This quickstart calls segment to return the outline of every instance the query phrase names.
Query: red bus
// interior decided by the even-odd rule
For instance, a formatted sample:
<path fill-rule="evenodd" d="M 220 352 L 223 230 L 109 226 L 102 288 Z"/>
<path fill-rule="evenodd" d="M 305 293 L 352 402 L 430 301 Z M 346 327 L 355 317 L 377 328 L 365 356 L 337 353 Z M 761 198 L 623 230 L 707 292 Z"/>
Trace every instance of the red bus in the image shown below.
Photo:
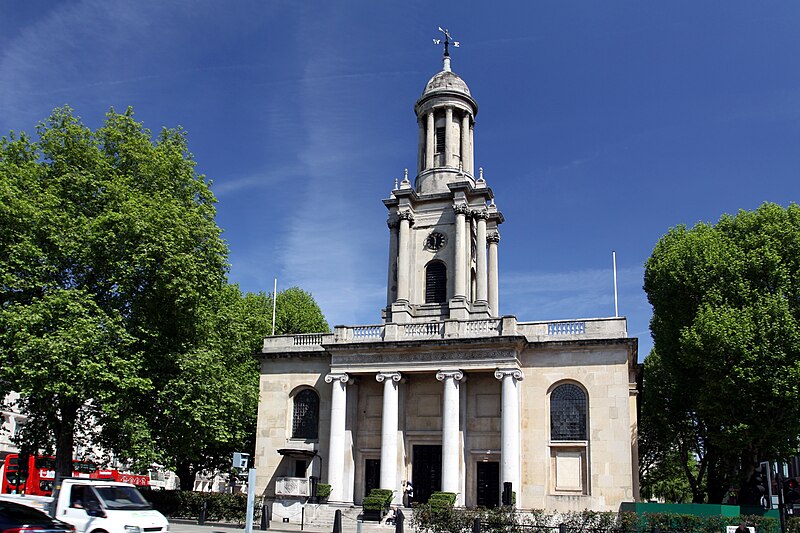
<path fill-rule="evenodd" d="M 21 468 L 19 454 L 10 454 L 6 456 L 1 469 L 2 475 L 0 482 L 0 493 L 7 494 L 24 494 L 44 496 L 51 496 L 55 478 L 55 458 L 50 456 L 27 456 L 27 468 Z M 73 460 L 73 477 L 88 477 L 98 469 L 94 462 Z"/>
<path fill-rule="evenodd" d="M 122 473 L 117 470 L 109 469 L 100 469 L 90 474 L 90 477 L 94 479 L 104 479 L 133 484 L 140 487 L 150 487 L 150 480 L 149 476 L 145 475 Z"/>

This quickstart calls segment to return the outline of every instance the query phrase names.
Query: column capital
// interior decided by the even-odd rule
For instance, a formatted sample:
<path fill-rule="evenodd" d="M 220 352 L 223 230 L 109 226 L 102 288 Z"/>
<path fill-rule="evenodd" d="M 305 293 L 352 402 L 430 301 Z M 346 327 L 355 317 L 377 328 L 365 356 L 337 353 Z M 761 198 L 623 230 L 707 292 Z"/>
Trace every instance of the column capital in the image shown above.
<path fill-rule="evenodd" d="M 519 369 L 514 368 L 506 369 L 501 369 L 499 368 L 495 370 L 494 375 L 495 378 L 502 381 L 503 378 L 507 377 L 511 377 L 516 380 L 520 381 L 524 379 L 524 373 Z"/>
<path fill-rule="evenodd" d="M 395 215 L 390 213 L 387 218 L 387 225 L 389 229 L 397 229 L 399 226 L 399 217 L 395 216 Z"/>
<path fill-rule="evenodd" d="M 399 220 L 407 220 L 411 223 L 415 222 L 414 221 L 414 214 L 409 209 L 405 209 L 407 210 L 398 211 L 397 215 Z"/>
<path fill-rule="evenodd" d="M 487 236 L 487 242 L 496 244 L 500 242 L 500 236 L 499 232 L 495 231 L 491 231 Z"/>
<path fill-rule="evenodd" d="M 463 203 L 457 203 L 453 204 L 453 209 L 456 215 L 460 214 L 465 215 L 466 215 L 470 212 L 469 208 L 466 203 L 461 202 Z"/>
<path fill-rule="evenodd" d="M 382 383 L 386 380 L 390 380 L 396 382 L 400 382 L 403 377 L 400 372 L 378 372 L 376 375 L 376 382 Z"/>
<path fill-rule="evenodd" d="M 346 373 L 330 373 L 325 376 L 325 383 L 331 383 L 336 380 L 346 384 L 351 380 L 350 376 Z"/>
<path fill-rule="evenodd" d="M 477 210 L 472 210 L 471 213 L 472 217 L 478 220 L 488 220 L 489 216 L 488 210 L 484 209 L 475 209 Z"/>
<path fill-rule="evenodd" d="M 460 370 L 441 370 L 436 373 L 436 379 L 440 381 L 444 381 L 449 378 L 451 378 L 455 381 L 461 381 L 464 377 L 464 373 Z"/>

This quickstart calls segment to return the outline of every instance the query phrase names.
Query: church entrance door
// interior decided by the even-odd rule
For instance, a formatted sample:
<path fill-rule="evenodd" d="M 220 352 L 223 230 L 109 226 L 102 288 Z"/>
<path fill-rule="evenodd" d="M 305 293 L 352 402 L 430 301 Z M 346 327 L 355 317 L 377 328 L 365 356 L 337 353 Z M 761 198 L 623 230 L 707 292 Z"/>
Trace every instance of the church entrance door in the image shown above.
<path fill-rule="evenodd" d="M 364 496 L 368 495 L 372 489 L 379 488 L 380 482 L 380 459 L 367 459 L 365 463 Z"/>
<path fill-rule="evenodd" d="M 427 503 L 432 493 L 441 490 L 442 454 L 442 445 L 413 445 L 413 452 L 412 479 L 414 493 L 413 501 L 423 503 Z"/>
<path fill-rule="evenodd" d="M 493 508 L 498 506 L 499 500 L 499 462 L 477 462 L 477 506 L 482 506 L 488 508 Z"/>

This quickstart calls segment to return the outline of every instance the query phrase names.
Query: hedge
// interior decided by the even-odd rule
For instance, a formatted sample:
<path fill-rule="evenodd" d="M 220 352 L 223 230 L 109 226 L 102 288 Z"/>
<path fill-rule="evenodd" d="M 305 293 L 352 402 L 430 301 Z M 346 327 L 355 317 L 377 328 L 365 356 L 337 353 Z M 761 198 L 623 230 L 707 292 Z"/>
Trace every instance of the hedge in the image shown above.
<path fill-rule="evenodd" d="M 411 524 L 415 531 L 431 533 L 471 533 L 475 519 L 480 520 L 482 532 L 523 532 L 538 531 L 548 533 L 555 532 L 560 524 L 564 524 L 571 533 L 578 531 L 613 531 L 617 533 L 650 533 L 656 529 L 665 532 L 702 533 L 719 533 L 725 531 L 725 526 L 743 524 L 754 527 L 758 533 L 779 533 L 780 527 L 778 518 L 755 516 L 724 517 L 720 516 L 701 516 L 660 513 L 646 513 L 640 516 L 634 513 L 597 512 L 591 511 L 557 513 L 541 510 L 519 511 L 512 507 L 484 508 L 453 508 L 430 503 L 415 505 L 411 519 Z M 800 518 L 790 518 L 787 524 L 787 533 L 800 533 Z"/>
<path fill-rule="evenodd" d="M 206 505 L 206 520 L 210 521 L 244 523 L 246 519 L 246 494 L 229 494 L 225 493 L 160 490 L 150 490 L 146 489 L 141 491 L 148 501 L 152 503 L 154 508 L 169 518 L 199 518 L 205 501 Z M 260 507 L 260 502 L 256 502 L 256 508 Z"/>

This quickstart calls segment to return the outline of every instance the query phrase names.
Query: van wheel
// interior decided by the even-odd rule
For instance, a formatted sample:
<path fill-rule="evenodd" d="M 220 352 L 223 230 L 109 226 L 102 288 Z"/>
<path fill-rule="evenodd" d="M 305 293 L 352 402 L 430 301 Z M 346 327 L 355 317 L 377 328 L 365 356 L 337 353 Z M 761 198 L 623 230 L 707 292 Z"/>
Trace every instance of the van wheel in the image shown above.
<path fill-rule="evenodd" d="M 108 532 L 102 529 L 95 529 L 94 531 L 93 529 L 91 533 L 108 533 Z"/>

